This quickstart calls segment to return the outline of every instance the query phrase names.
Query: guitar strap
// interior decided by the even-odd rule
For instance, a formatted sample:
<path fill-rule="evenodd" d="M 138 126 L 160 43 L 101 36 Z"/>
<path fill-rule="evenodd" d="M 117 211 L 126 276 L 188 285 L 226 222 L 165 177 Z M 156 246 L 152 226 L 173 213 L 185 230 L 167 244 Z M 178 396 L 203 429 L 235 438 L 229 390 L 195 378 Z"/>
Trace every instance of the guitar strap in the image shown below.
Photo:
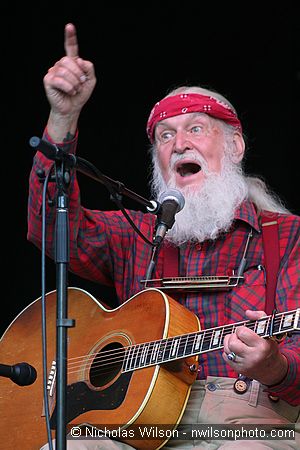
<path fill-rule="evenodd" d="M 269 316 L 275 308 L 275 302 L 277 278 L 280 263 L 279 240 L 277 214 L 272 213 L 273 216 L 261 214 L 261 222 L 264 254 L 266 275 L 266 294 L 265 311 Z M 179 248 L 165 244 L 164 248 L 163 277 L 179 277 Z"/>

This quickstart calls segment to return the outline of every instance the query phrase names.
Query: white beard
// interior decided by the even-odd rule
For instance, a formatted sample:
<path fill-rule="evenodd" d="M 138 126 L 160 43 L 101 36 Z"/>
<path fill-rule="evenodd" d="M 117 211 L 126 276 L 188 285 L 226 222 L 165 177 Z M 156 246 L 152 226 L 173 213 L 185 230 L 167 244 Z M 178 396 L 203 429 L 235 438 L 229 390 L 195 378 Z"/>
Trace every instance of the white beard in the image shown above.
<path fill-rule="evenodd" d="M 247 185 L 241 167 L 233 163 L 228 155 L 223 158 L 221 173 L 215 173 L 209 172 L 204 161 L 197 155 L 193 156 L 199 160 L 206 177 L 203 184 L 197 189 L 194 187 L 179 188 L 176 184 L 173 170 L 170 181 L 166 184 L 162 176 L 156 156 L 153 160 L 153 173 L 151 187 L 155 198 L 159 198 L 160 194 L 169 188 L 175 188 L 181 191 L 185 198 L 185 205 L 183 209 L 176 214 L 174 226 L 166 233 L 165 240 L 166 240 L 178 246 L 188 242 L 193 243 L 202 242 L 208 239 L 215 240 L 221 233 L 229 230 L 234 219 L 234 215 L 237 208 L 244 200 L 247 197 L 248 191 Z M 174 154 L 170 164 L 170 170 L 181 156 Z"/>

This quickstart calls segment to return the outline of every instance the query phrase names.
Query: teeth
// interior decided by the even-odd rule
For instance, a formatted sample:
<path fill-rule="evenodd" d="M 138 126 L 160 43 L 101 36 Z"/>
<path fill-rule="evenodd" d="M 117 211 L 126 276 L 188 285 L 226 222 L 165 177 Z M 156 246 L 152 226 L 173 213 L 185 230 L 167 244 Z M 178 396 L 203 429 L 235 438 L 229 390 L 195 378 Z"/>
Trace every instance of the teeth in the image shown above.
<path fill-rule="evenodd" d="M 194 174 L 192 173 L 187 172 L 185 173 L 181 173 L 179 174 L 183 177 L 187 177 Z"/>
<path fill-rule="evenodd" d="M 201 169 L 201 168 L 198 164 L 194 163 L 185 163 L 183 164 L 177 168 L 178 173 L 183 177 L 191 176 L 192 175 L 198 173 Z"/>

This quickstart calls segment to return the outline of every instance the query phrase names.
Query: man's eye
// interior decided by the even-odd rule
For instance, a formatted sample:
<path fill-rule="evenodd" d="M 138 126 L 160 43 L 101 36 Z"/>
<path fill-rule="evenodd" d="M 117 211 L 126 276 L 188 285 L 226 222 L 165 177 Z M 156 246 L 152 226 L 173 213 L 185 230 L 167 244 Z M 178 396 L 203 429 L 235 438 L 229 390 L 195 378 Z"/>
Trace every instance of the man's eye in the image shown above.
<path fill-rule="evenodd" d="M 171 132 L 167 131 L 162 133 L 161 132 L 160 139 L 162 142 L 166 142 L 170 140 L 171 138 L 172 140 L 173 134 Z"/>
<path fill-rule="evenodd" d="M 202 132 L 202 127 L 199 125 L 195 125 L 197 126 L 193 126 L 191 129 L 191 132 L 194 133 L 198 133 Z"/>

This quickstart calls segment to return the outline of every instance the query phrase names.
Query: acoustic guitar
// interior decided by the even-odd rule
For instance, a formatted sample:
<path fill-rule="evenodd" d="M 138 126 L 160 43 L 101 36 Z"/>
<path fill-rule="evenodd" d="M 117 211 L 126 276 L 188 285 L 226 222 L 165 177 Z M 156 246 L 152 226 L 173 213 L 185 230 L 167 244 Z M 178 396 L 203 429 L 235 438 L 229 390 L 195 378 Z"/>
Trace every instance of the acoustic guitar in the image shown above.
<path fill-rule="evenodd" d="M 75 326 L 68 329 L 67 372 L 67 432 L 81 424 L 87 424 L 92 436 L 93 430 L 111 432 L 113 437 L 138 449 L 159 449 L 167 442 L 181 420 L 198 368 L 198 354 L 221 349 L 225 335 L 233 332 L 238 325 L 245 325 L 263 337 L 281 335 L 300 328 L 300 309 L 269 316 L 259 320 L 242 322 L 201 331 L 198 319 L 195 315 L 159 289 L 151 288 L 143 290 L 115 309 L 107 309 L 94 297 L 82 289 L 70 287 L 68 291 L 68 318 L 75 320 Z M 37 370 L 36 382 L 27 386 L 19 386 L 8 378 L 0 377 L 0 408 L 1 412 L 0 435 L 4 450 L 38 450 L 47 442 L 43 390 L 41 297 L 24 309 L 13 321 L 3 335 L 0 344 L 0 364 L 12 365 L 25 361 Z M 56 403 L 56 290 L 46 294 L 47 362 L 47 388 L 53 438 L 55 437 Z M 156 429 L 153 435 L 148 431 Z"/>

